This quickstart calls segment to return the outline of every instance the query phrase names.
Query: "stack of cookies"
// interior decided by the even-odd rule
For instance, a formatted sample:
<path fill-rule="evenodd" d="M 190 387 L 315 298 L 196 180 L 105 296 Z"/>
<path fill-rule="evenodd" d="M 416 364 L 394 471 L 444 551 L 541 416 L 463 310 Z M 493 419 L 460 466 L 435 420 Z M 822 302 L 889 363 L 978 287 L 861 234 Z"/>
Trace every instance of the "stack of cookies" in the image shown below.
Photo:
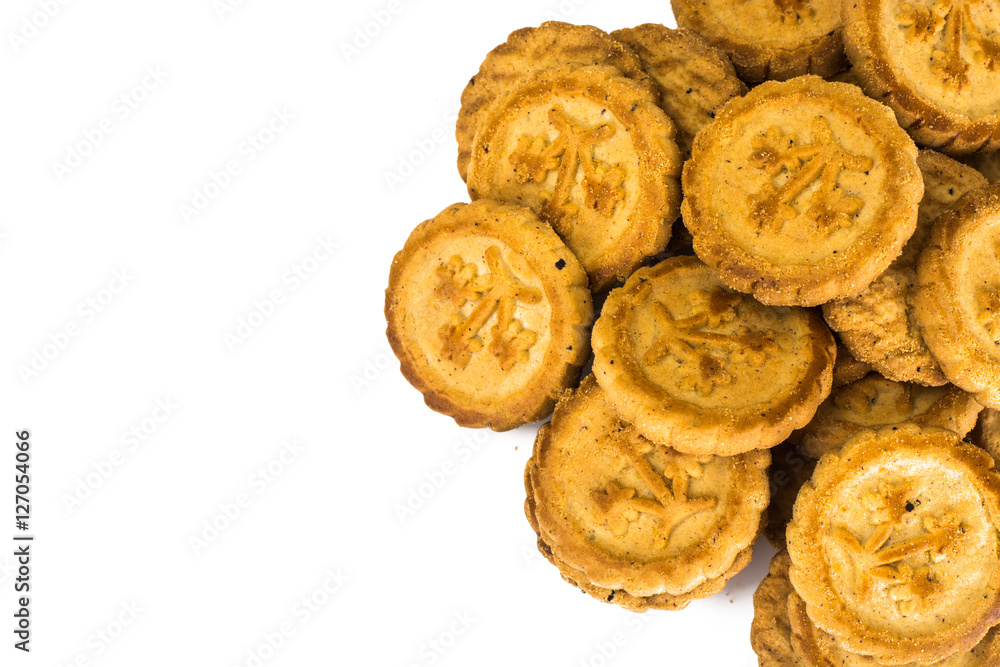
<path fill-rule="evenodd" d="M 386 297 L 387 334 L 405 375 L 430 406 L 466 426 L 505 430 L 545 418 L 525 470 L 525 512 L 542 553 L 566 580 L 594 598 L 633 610 L 676 609 L 719 591 L 745 566 L 762 531 L 779 551 L 756 597 L 752 642 L 762 665 L 1000 665 L 1000 512 L 1000 481 L 992 456 L 1000 450 L 1000 184 L 1000 88 L 1000 1 L 989 0 L 751 0 L 747 2 L 673 0 L 680 31 L 653 24 L 613 32 L 555 22 L 516 31 L 488 55 L 465 89 L 457 125 L 458 167 L 473 203 L 454 205 L 417 227 L 393 261 Z"/>

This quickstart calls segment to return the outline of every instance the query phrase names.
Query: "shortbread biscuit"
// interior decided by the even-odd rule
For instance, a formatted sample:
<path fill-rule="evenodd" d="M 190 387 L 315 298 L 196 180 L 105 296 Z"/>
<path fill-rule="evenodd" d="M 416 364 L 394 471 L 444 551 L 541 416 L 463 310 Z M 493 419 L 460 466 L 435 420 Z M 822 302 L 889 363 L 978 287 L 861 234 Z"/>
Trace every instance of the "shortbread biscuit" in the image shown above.
<path fill-rule="evenodd" d="M 949 381 L 974 395 L 982 405 L 1000 409 L 1000 184 L 967 193 L 953 208 L 939 217 L 918 262 L 917 287 L 913 296 L 916 317 L 926 344 Z"/>
<path fill-rule="evenodd" d="M 593 333 L 594 373 L 617 413 L 651 441 L 688 453 L 728 455 L 777 445 L 795 429 L 805 425 L 830 391 L 836 342 L 818 314 L 805 309 L 768 307 L 725 287 L 710 268 L 694 257 L 675 257 L 637 271 L 624 286 L 610 293 Z"/>
<path fill-rule="evenodd" d="M 548 416 L 562 390 L 574 383 L 589 354 L 589 328 L 593 319 L 592 301 L 583 267 L 552 230 L 527 209 L 484 199 L 471 205 L 455 204 L 413 230 L 404 247 L 393 259 L 385 301 L 388 339 L 408 381 L 423 393 L 428 407 L 451 416 L 461 425 L 505 430 Z"/>
<path fill-rule="evenodd" d="M 857 433 L 841 450 L 825 454 L 800 492 L 787 533 L 791 582 L 806 606 L 808 618 L 843 650 L 870 656 L 888 664 L 933 663 L 956 653 L 971 650 L 1000 619 L 1000 480 L 990 457 L 949 430 L 905 424 Z"/>
<path fill-rule="evenodd" d="M 986 450 L 996 461 L 1000 462 L 1000 411 L 987 408 L 980 413 L 979 419 L 974 429 L 969 435 L 969 441 Z"/>
<path fill-rule="evenodd" d="M 525 475 L 525 485 L 527 496 L 525 504 L 525 513 L 530 525 L 536 534 L 538 550 L 549 562 L 556 566 L 564 580 L 594 598 L 603 602 L 612 603 L 634 612 L 644 612 L 650 609 L 665 610 L 679 610 L 687 607 L 691 601 L 711 596 L 723 590 L 728 580 L 747 566 L 752 558 L 752 547 L 747 547 L 736 558 L 729 570 L 722 575 L 704 582 L 691 591 L 678 595 L 662 594 L 644 597 L 633 596 L 623 589 L 609 589 L 596 586 L 589 582 L 582 571 L 571 567 L 555 557 L 550 547 L 542 539 L 535 514 L 534 489 L 530 480 L 532 472 L 536 468 L 533 457 L 526 466 Z M 541 428 L 548 429 L 548 423 Z"/>
<path fill-rule="evenodd" d="M 790 560 L 787 552 L 781 551 L 773 556 L 768 573 L 754 594 L 754 617 L 751 628 L 751 643 L 759 657 L 760 667 L 881 667 L 885 664 L 863 655 L 849 653 L 840 648 L 834 639 L 814 626 L 805 612 L 805 605 L 792 586 L 788 575 Z M 1000 659 L 1000 629 L 994 628 L 970 651 L 952 655 L 941 661 L 933 663 L 933 667 L 995 667 Z M 927 667 L 922 663 L 908 663 L 903 667 Z"/>
<path fill-rule="evenodd" d="M 485 58 L 478 73 L 471 78 L 461 97 L 461 105 L 456 126 L 456 137 L 458 144 L 458 170 L 463 180 L 467 180 L 467 172 L 476 131 L 491 105 L 504 97 L 522 80 L 542 71 L 564 64 L 590 65 L 594 64 L 614 66 L 627 76 L 652 90 L 654 87 L 636 54 L 620 42 L 594 26 L 576 25 L 550 20 L 537 27 L 528 27 L 517 30 L 510 34 L 507 41 L 493 49 Z"/>
<path fill-rule="evenodd" d="M 897 259 L 859 295 L 824 304 L 823 311 L 828 323 L 856 358 L 869 363 L 884 376 L 893 380 L 939 386 L 948 381 L 923 341 L 913 310 L 911 296 L 916 280 L 916 263 L 932 228 L 935 219 L 966 192 L 987 185 L 986 180 L 975 170 L 935 151 L 922 149 L 917 159 L 924 179 L 924 195 L 920 205 L 916 230 Z"/>
<path fill-rule="evenodd" d="M 803 484 L 810 478 L 817 461 L 801 452 L 798 447 L 787 441 L 771 449 L 772 463 L 769 469 L 770 491 L 770 501 L 766 515 L 767 521 L 763 532 L 769 543 L 776 549 L 784 549 L 786 542 L 785 533 L 788 522 L 792 519 L 794 503 Z"/>
<path fill-rule="evenodd" d="M 679 27 L 698 33 L 710 43 L 728 54 L 741 78 L 752 84 L 770 79 L 783 80 L 806 74 L 828 76 L 847 68 L 848 64 L 843 49 L 841 12 L 838 0 L 754 0 L 743 2 L 728 0 L 670 0 Z"/>
<path fill-rule="evenodd" d="M 836 355 L 836 360 L 833 372 L 833 388 L 842 386 L 858 380 L 864 377 L 873 370 L 870 364 L 857 360 L 843 344 L 838 341 Z"/>
<path fill-rule="evenodd" d="M 787 612 L 791 629 L 791 644 L 798 663 L 803 667 L 882 667 L 887 664 L 871 657 L 848 652 L 841 648 L 833 637 L 819 630 L 809 619 L 804 602 L 793 590 L 789 595 L 787 606 Z M 930 666 L 923 662 L 908 662 L 897 667 L 996 667 L 1000 662 L 1000 629 L 993 627 L 980 642 L 969 651 L 962 651 L 935 662 Z"/>
<path fill-rule="evenodd" d="M 567 392 L 557 406 L 550 425 L 539 432 L 533 455 L 535 468 L 529 470 L 538 533 L 575 582 L 610 591 L 622 590 L 635 597 L 682 596 L 713 580 L 734 575 L 733 565 L 756 539 L 768 497 L 766 470 L 771 458 L 765 450 L 734 457 L 693 457 L 651 443 L 616 415 L 592 375 L 575 392 Z"/>
<path fill-rule="evenodd" d="M 770 561 L 768 573 L 758 586 L 753 597 L 754 615 L 751 626 L 751 645 L 759 659 L 759 667 L 803 667 L 791 646 L 791 630 L 787 611 L 788 597 L 794 591 L 788 578 L 788 572 L 790 561 L 787 551 L 778 551 Z"/>
<path fill-rule="evenodd" d="M 673 123 L 657 105 L 657 97 L 613 68 L 602 66 L 577 67 L 570 65 L 545 71 L 528 80 L 500 102 L 482 119 L 474 144 L 468 179 L 469 192 L 473 199 L 488 197 L 528 206 L 553 226 L 586 268 L 593 291 L 601 291 L 626 278 L 644 259 L 665 249 L 672 224 L 678 213 L 680 160 Z"/>
<path fill-rule="evenodd" d="M 908 130 L 918 143 L 955 155 L 985 150 L 990 151 L 1000 147 L 1000 7 L 995 0 L 843 0 L 845 50 L 867 94 L 888 104 L 895 113 L 900 125 Z"/>
<path fill-rule="evenodd" d="M 839 448 L 854 434 L 866 428 L 877 428 L 903 422 L 946 428 L 963 438 L 974 427 L 982 407 L 969 394 L 954 386 L 927 387 L 916 384 L 891 381 L 873 372 L 861 380 L 833 390 L 829 398 L 819 407 L 813 420 L 804 428 L 794 434 L 792 439 L 809 457 L 820 458 L 825 453 Z"/>
<path fill-rule="evenodd" d="M 896 124 L 888 108 L 864 96 L 856 86 L 802 77 L 784 82 L 768 82 L 726 105 L 715 121 L 696 137 L 692 158 L 684 165 L 682 217 L 693 235 L 695 253 L 719 272 L 723 282 L 768 304 L 812 306 L 859 293 L 896 258 L 914 230 L 923 187 L 914 143 Z"/>
<path fill-rule="evenodd" d="M 694 136 L 704 127 L 713 121 L 717 112 L 729 99 L 747 94 L 747 87 L 738 77 L 727 55 L 710 45 L 695 33 L 684 30 L 674 30 L 659 24 L 645 24 L 632 28 L 615 31 L 610 35 L 630 47 L 639 57 L 645 69 L 659 87 L 661 106 L 675 123 L 677 131 L 677 142 L 683 155 L 690 156 Z"/>

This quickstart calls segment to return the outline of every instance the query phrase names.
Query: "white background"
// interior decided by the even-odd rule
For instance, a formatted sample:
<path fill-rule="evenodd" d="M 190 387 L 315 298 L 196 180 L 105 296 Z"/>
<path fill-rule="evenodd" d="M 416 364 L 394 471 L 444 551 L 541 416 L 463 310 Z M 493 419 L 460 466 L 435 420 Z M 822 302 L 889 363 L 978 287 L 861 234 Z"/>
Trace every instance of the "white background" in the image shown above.
<path fill-rule="evenodd" d="M 359 2 L 278 0 L 140 2 L 136 0 L 6 0 L 0 13 L 0 114 L 0 425 L 0 664 L 63 665 L 695 665 L 756 666 L 749 642 L 752 594 L 773 551 L 766 545 L 723 593 L 678 612 L 627 613 L 572 589 L 537 553 L 523 510 L 522 472 L 537 426 L 502 434 L 466 430 L 426 408 L 387 352 L 382 307 L 390 260 L 415 225 L 468 196 L 455 168 L 454 116 L 462 89 L 487 52 L 515 29 L 555 18 L 613 29 L 649 22 L 674 23 L 666 0 L 513 0 L 491 3 L 462 0 L 416 0 Z M 13 522 L 14 430 L 32 432 L 32 653 L 13 650 Z M 376 12 L 386 23 L 366 42 L 357 38 Z M 404 517 L 398 511 L 422 491 L 421 506 Z"/>

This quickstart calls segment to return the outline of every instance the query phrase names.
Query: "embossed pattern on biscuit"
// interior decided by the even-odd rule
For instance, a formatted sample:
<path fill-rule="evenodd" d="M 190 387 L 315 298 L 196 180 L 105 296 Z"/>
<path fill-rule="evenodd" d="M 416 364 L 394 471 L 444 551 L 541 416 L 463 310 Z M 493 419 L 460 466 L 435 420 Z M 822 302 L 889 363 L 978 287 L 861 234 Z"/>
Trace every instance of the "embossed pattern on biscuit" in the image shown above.
<path fill-rule="evenodd" d="M 626 76 L 653 89 L 638 57 L 631 50 L 597 27 L 554 21 L 548 21 L 537 27 L 522 28 L 510 34 L 507 40 L 492 50 L 486 57 L 476 75 L 472 77 L 462 94 L 461 105 L 456 124 L 456 137 L 458 144 L 458 170 L 463 180 L 466 180 L 475 134 L 491 106 L 501 99 L 522 80 L 530 77 L 534 74 L 564 64 L 588 65 L 593 64 L 609 65 L 618 68 Z"/>
<path fill-rule="evenodd" d="M 628 276 L 645 258 L 663 250 L 669 237 L 671 222 L 678 216 L 680 157 L 672 122 L 656 104 L 656 97 L 612 68 L 566 66 L 543 72 L 528 80 L 493 107 L 477 133 L 469 172 L 468 187 L 472 198 L 491 197 L 527 206 L 549 222 L 586 267 L 594 291 L 599 291 Z"/>
<path fill-rule="evenodd" d="M 788 82 L 768 82 L 726 105 L 715 122 L 698 135 L 691 160 L 684 165 L 683 219 L 693 235 L 695 253 L 719 272 L 724 283 L 771 305 L 816 305 L 860 292 L 897 256 L 914 229 L 922 187 L 915 145 L 895 123 L 887 108 L 863 96 L 857 87 L 801 76 Z"/>
<path fill-rule="evenodd" d="M 456 205 L 416 228 L 393 264 L 386 300 L 387 333 L 407 379 L 424 393 L 428 406 L 452 416 L 460 423 L 502 430 L 546 416 L 554 404 L 553 396 L 574 380 L 588 354 L 587 331 L 593 316 L 591 299 L 582 266 L 547 226 L 528 210 L 487 200 L 470 205 Z"/>
<path fill-rule="evenodd" d="M 594 373 L 616 411 L 649 439 L 691 453 L 729 455 L 756 448 L 773 446 L 789 435 L 794 427 L 804 425 L 830 391 L 835 344 L 829 331 L 815 314 L 802 309 L 769 307 L 723 286 L 710 268 L 696 258 L 677 257 L 636 272 L 623 287 L 610 294 L 594 330 Z"/>
<path fill-rule="evenodd" d="M 889 104 L 902 124 L 921 145 L 936 148 L 955 156 L 983 150 L 991 151 L 1000 146 L 1000 12 L 995 0 L 864 0 L 845 4 L 845 47 L 860 81 L 868 94 Z"/>
<path fill-rule="evenodd" d="M 838 452 L 825 455 L 798 497 L 787 535 L 792 564 L 790 579 L 805 603 L 809 618 L 843 649 L 895 664 L 910 662 L 932 663 L 957 652 L 967 651 L 980 642 L 1000 614 L 997 584 L 1000 580 L 1000 531 L 1000 480 L 989 457 L 947 430 L 905 424 L 857 434 Z"/>
<path fill-rule="evenodd" d="M 578 390 L 561 401 L 549 428 L 543 430 L 536 441 L 533 470 L 530 475 L 539 533 L 559 562 L 579 572 L 577 576 L 599 588 L 624 590 L 634 596 L 683 595 L 728 572 L 738 556 L 754 542 L 767 498 L 766 468 L 770 458 L 767 452 L 755 452 L 732 458 L 686 455 L 648 441 L 615 414 L 591 375 Z"/>

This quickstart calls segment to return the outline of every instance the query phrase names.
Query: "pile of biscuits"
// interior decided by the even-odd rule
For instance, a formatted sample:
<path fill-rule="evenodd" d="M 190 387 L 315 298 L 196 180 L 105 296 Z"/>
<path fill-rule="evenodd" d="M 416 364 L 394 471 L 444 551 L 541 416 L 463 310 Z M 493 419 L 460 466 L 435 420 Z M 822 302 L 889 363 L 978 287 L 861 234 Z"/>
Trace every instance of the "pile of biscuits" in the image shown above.
<path fill-rule="evenodd" d="M 386 297 L 387 336 L 406 376 L 430 406 L 464 426 L 506 430 L 544 419 L 525 469 L 525 512 L 542 553 L 567 581 L 595 598 L 636 611 L 679 608 L 717 592 L 748 563 L 761 532 L 779 549 L 756 595 L 751 642 L 763 665 L 1000 665 L 1000 480 L 993 457 L 1000 455 L 1000 204 L 1000 141 L 1000 0 L 751 0 L 744 2 L 672 0 L 679 31 L 652 24 L 614 32 L 556 22 L 519 30 L 490 52 L 464 91 L 456 131 L 459 169 L 473 203 L 454 205 L 415 228 L 392 263 Z"/>

